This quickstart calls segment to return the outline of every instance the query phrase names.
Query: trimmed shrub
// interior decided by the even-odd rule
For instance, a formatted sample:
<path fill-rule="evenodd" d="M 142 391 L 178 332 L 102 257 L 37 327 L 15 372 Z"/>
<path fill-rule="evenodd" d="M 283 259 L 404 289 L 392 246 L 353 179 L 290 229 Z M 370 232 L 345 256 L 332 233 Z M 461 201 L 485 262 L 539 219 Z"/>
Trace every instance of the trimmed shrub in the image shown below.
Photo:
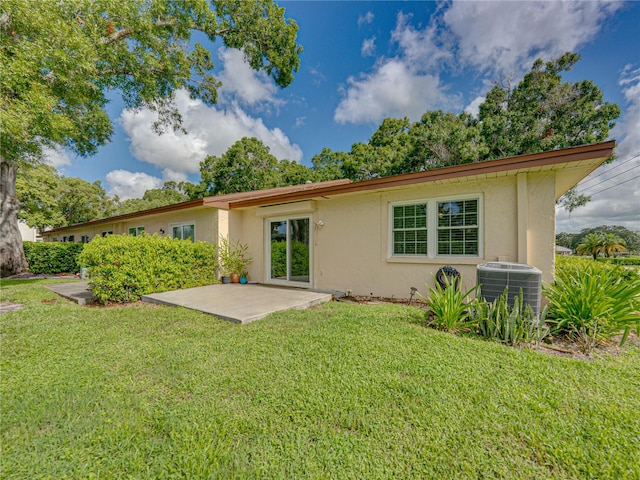
<path fill-rule="evenodd" d="M 54 242 L 23 242 L 25 256 L 28 263 L 30 272 L 36 274 L 42 274 L 77 273 L 79 270 L 78 256 L 83 251 L 84 244 L 78 243 Z"/>
<path fill-rule="evenodd" d="M 113 302 L 118 303 L 137 301 L 144 295 L 166 291 L 212 284 L 216 283 L 217 257 L 214 246 L 206 242 L 195 242 L 143 234 L 138 236 L 112 235 L 103 238 L 97 237 L 86 246 L 78 261 L 88 267 L 91 288 L 96 299 L 103 303 Z"/>
<path fill-rule="evenodd" d="M 614 265 L 640 266 L 640 257 L 618 257 L 614 258 L 598 258 L 598 262 L 603 262 L 610 263 Z"/>

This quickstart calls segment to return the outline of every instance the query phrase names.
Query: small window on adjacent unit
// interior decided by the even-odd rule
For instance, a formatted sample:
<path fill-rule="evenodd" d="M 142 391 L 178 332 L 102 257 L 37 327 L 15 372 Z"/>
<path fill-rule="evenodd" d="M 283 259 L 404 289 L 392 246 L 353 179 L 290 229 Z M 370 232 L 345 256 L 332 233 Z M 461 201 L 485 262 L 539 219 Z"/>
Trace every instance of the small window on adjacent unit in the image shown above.
<path fill-rule="evenodd" d="M 175 238 L 183 240 L 188 240 L 195 241 L 195 223 L 186 223 L 184 224 L 171 224 L 171 232 L 172 238 Z"/>

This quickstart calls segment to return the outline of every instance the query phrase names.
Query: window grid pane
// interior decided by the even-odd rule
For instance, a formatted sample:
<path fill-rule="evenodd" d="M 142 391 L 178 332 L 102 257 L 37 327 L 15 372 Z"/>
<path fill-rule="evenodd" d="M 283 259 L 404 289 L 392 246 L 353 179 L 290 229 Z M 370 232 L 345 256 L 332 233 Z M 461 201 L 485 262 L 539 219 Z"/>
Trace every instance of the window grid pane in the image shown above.
<path fill-rule="evenodd" d="M 479 251 L 478 230 L 478 199 L 460 201 L 444 202 L 438 203 L 438 228 L 437 255 L 478 255 Z"/>
<path fill-rule="evenodd" d="M 427 229 L 426 204 L 417 204 L 413 205 L 393 206 L 393 255 L 427 255 Z"/>

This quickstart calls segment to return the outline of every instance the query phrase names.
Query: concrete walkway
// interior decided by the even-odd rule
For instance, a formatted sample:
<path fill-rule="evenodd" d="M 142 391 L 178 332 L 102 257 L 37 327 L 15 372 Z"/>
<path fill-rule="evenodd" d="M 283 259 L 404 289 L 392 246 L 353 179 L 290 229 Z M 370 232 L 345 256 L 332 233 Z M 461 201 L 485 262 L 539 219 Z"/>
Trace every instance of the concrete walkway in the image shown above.
<path fill-rule="evenodd" d="M 46 288 L 63 297 L 79 304 L 80 305 L 86 305 L 95 303 L 95 299 L 89 287 L 88 282 L 84 281 L 79 282 L 73 282 L 57 284 L 45 285 Z"/>
<path fill-rule="evenodd" d="M 180 306 L 208 313 L 232 322 L 244 324 L 263 318 L 268 315 L 275 312 L 293 309 L 305 309 L 324 302 L 331 301 L 332 295 L 328 293 L 320 293 L 302 289 L 272 287 L 261 285 L 219 284 L 174 291 L 147 295 L 142 298 L 143 302 Z"/>

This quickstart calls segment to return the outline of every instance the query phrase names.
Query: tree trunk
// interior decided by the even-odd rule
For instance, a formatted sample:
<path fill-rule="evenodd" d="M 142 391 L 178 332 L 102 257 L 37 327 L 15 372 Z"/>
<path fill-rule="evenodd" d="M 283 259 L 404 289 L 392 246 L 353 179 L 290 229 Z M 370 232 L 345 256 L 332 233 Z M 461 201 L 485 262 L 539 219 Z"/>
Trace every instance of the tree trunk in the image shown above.
<path fill-rule="evenodd" d="M 16 181 L 17 165 L 0 156 L 0 276 L 4 277 L 16 274 L 24 271 L 29 267 L 24 254 L 21 235 L 18 224 L 17 214 L 20 207 L 20 203 L 16 196 Z"/>

